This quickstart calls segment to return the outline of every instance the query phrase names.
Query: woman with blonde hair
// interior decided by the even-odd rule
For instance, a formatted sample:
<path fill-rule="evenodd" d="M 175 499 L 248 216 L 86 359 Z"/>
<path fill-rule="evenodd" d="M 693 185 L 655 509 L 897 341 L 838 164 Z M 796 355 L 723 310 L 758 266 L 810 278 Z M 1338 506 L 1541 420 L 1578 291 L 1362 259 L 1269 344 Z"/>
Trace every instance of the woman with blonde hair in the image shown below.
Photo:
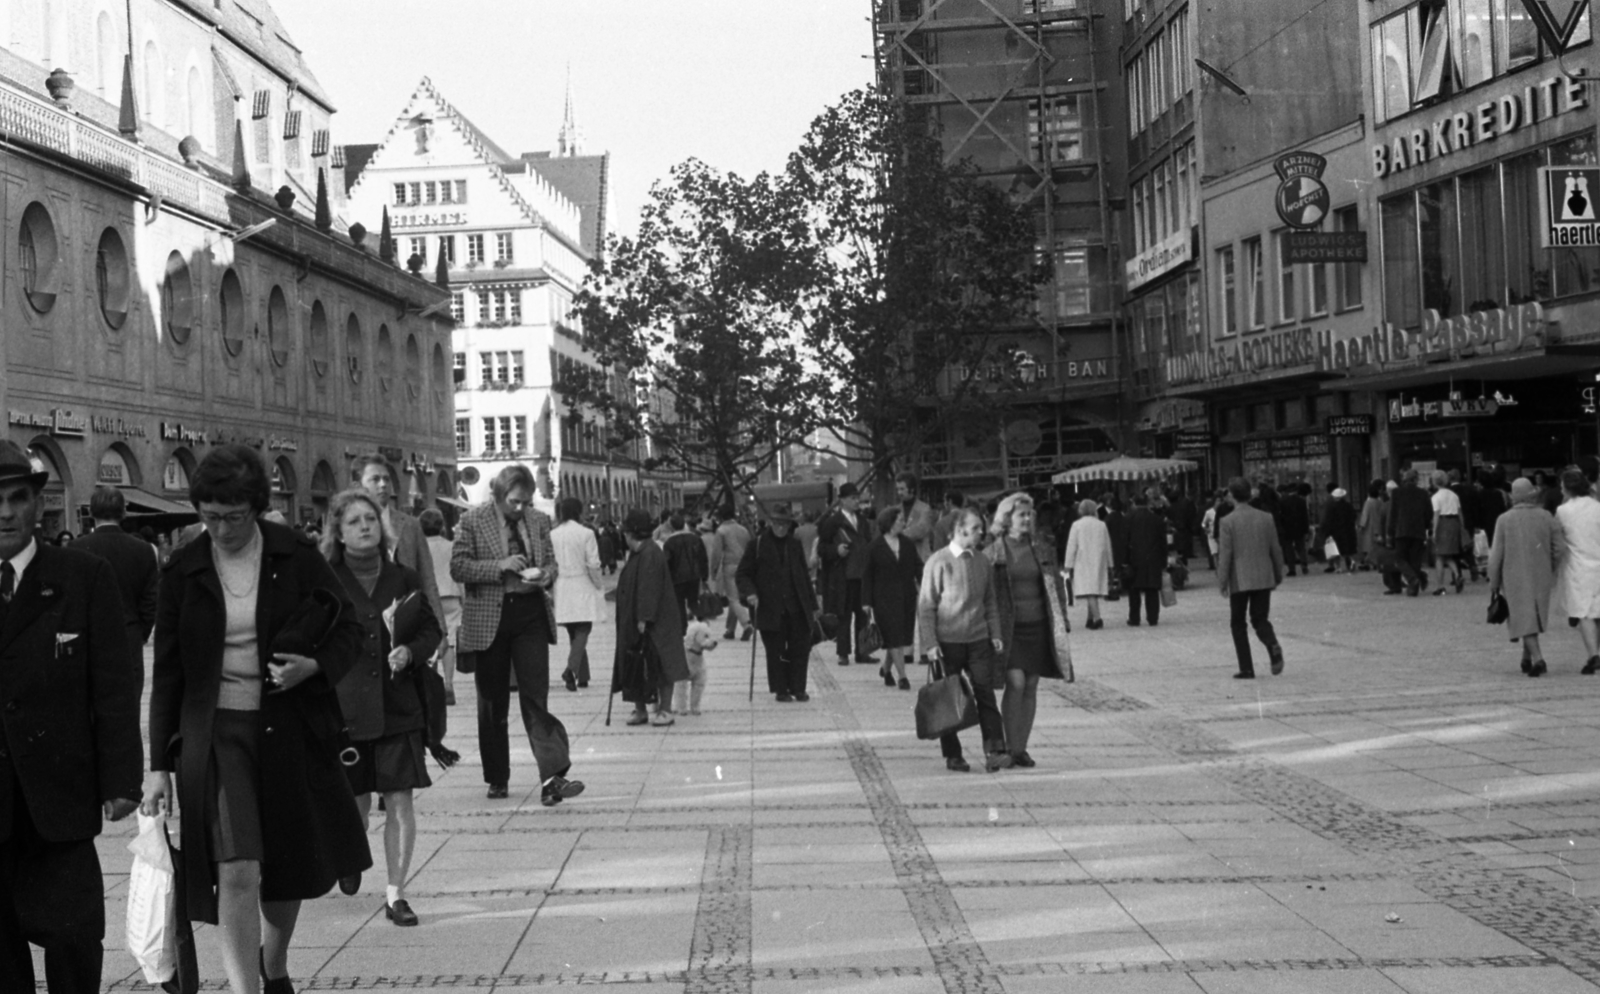
<path fill-rule="evenodd" d="M 1461 501 L 1456 493 L 1450 489 L 1448 475 L 1443 471 L 1436 470 L 1431 474 L 1430 481 L 1434 488 L 1431 500 L 1433 513 L 1431 527 L 1432 549 L 1438 571 L 1438 581 L 1433 593 L 1434 597 L 1443 595 L 1446 587 L 1445 578 L 1447 572 L 1453 575 L 1453 585 L 1457 594 L 1462 593 L 1464 582 L 1458 558 L 1463 550 L 1463 534 Z"/>
<path fill-rule="evenodd" d="M 1037 687 L 1040 677 L 1062 679 L 1071 668 L 1065 588 L 1050 544 L 1034 531 L 1036 512 L 1032 499 L 1026 493 L 1014 493 L 1001 500 L 989 530 L 994 539 L 984 552 L 992 566 L 998 604 L 1002 645 L 997 660 L 1006 677 L 1001 713 L 1005 737 L 1004 745 L 1013 765 L 1026 768 L 1037 765 L 1027 750 L 1036 711 Z"/>
<path fill-rule="evenodd" d="M 1070 582 L 1073 595 L 1087 604 L 1087 628 L 1093 630 L 1103 628 L 1099 601 L 1109 593 L 1110 578 L 1114 563 L 1111 537 L 1107 524 L 1098 517 L 1099 504 L 1086 498 L 1078 506 L 1078 517 L 1073 523 L 1069 532 L 1062 567 Z"/>

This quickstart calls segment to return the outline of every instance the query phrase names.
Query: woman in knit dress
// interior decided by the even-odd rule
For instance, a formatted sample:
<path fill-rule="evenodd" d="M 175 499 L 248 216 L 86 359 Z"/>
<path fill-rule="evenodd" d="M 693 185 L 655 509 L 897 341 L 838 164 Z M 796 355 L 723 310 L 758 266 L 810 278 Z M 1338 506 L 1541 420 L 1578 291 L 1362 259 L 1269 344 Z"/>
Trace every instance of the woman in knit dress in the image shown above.
<path fill-rule="evenodd" d="M 1073 523 L 1069 532 L 1063 562 L 1063 570 L 1069 575 L 1074 597 L 1085 601 L 1087 606 L 1087 630 L 1103 628 L 1100 605 L 1101 598 L 1108 594 L 1114 562 L 1112 542 L 1108 526 L 1098 516 L 1099 504 L 1086 498 L 1078 505 L 1079 516 Z"/>
<path fill-rule="evenodd" d="M 914 543 L 903 536 L 906 520 L 899 504 L 889 507 L 879 514 L 877 520 L 879 535 L 868 548 L 861 587 L 863 607 L 882 633 L 885 661 L 879 672 L 887 686 L 910 690 L 910 684 L 905 672 L 906 657 L 910 654 L 914 636 L 917 596 L 922 564 Z"/>
<path fill-rule="evenodd" d="M 427 665 L 443 636 L 415 571 L 388 558 L 381 510 L 364 488 L 340 492 L 331 502 L 322 549 L 349 596 L 364 636 L 353 664 L 335 687 L 351 743 L 342 760 L 364 822 L 369 815 L 374 791 L 382 794 L 386 819 L 384 835 L 387 876 L 385 916 L 397 926 L 414 926 L 419 922 L 404 895 L 417 833 L 412 792 L 432 785 L 426 766 L 425 718 L 416 667 Z M 360 875 L 341 877 L 340 889 L 351 896 L 359 890 Z M 394 607 L 392 621 L 383 615 Z"/>

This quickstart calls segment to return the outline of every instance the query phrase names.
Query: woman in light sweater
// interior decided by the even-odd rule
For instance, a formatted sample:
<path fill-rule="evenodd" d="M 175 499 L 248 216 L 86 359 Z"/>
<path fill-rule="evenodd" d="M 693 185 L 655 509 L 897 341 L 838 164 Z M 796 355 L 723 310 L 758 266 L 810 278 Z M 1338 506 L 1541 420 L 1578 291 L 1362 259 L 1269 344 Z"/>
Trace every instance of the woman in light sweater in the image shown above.
<path fill-rule="evenodd" d="M 928 654 L 940 664 L 946 677 L 965 671 L 971 681 L 985 747 L 987 769 L 991 772 L 1013 765 L 1005 744 L 1003 724 L 996 701 L 996 691 L 1004 687 L 1005 675 L 998 655 L 1004 648 L 992 565 L 977 548 L 984 530 L 983 518 L 973 509 L 964 509 L 957 520 L 951 544 L 932 553 L 924 569 L 918 600 L 918 623 L 928 644 Z M 957 734 L 941 736 L 941 750 L 950 771 L 969 772 Z"/>

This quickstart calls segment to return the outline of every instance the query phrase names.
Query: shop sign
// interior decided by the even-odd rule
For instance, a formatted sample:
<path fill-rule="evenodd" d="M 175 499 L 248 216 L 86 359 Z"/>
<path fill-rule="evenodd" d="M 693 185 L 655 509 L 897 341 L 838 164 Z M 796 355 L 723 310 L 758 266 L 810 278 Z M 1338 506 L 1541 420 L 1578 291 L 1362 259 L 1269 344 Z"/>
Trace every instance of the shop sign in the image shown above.
<path fill-rule="evenodd" d="M 1546 340 L 1547 326 L 1541 305 L 1531 302 L 1508 309 L 1495 309 L 1444 318 L 1432 309 L 1423 312 L 1421 329 L 1405 330 L 1388 323 L 1366 335 L 1335 339 L 1331 331 L 1320 332 L 1317 353 L 1317 368 L 1322 371 L 1345 371 L 1369 365 L 1383 366 L 1404 361 L 1458 355 L 1470 350 L 1475 353 L 1504 353 L 1543 346 Z"/>
<path fill-rule="evenodd" d="M 279 451 L 293 453 L 299 451 L 299 446 L 297 441 L 286 437 L 268 436 L 267 441 L 267 449 L 270 451 Z"/>
<path fill-rule="evenodd" d="M 1516 399 L 1497 393 L 1492 397 L 1464 398 L 1457 394 L 1443 400 L 1431 401 L 1414 400 L 1406 401 L 1402 396 L 1389 400 L 1389 420 L 1393 423 L 1414 419 L 1492 417 L 1504 406 L 1516 406 Z M 1509 400 L 1509 404 L 1502 403 L 1501 396 Z"/>
<path fill-rule="evenodd" d="M 1318 227 L 1328 212 L 1331 197 L 1321 178 L 1328 161 L 1319 154 L 1307 151 L 1296 151 L 1279 156 L 1274 167 L 1281 181 L 1274 198 L 1274 205 L 1280 219 L 1289 227 L 1304 230 Z"/>
<path fill-rule="evenodd" d="M 1167 383 L 1172 386 L 1215 381 L 1240 375 L 1315 366 L 1319 358 L 1318 343 L 1328 332 L 1316 333 L 1312 327 L 1306 326 L 1281 332 L 1234 340 L 1206 349 L 1168 358 L 1166 362 Z"/>
<path fill-rule="evenodd" d="M 45 429 L 55 437 L 81 439 L 85 437 L 89 429 L 89 417 L 74 414 L 71 410 L 58 408 L 46 413 L 25 412 L 13 409 L 9 411 L 9 423 L 14 426 Z"/>
<path fill-rule="evenodd" d="M 1181 451 L 1208 451 L 1214 443 L 1214 435 L 1208 431 L 1178 431 L 1174 437 L 1174 449 Z"/>
<path fill-rule="evenodd" d="M 1367 413 L 1358 415 L 1329 416 L 1326 423 L 1328 436 L 1370 436 L 1373 432 L 1373 417 Z"/>
<path fill-rule="evenodd" d="M 1596 396 L 1596 388 L 1593 386 L 1587 386 L 1580 389 L 1580 399 L 1582 407 L 1582 413 L 1588 415 L 1594 415 L 1597 413 Z"/>
<path fill-rule="evenodd" d="M 1283 260 L 1284 264 L 1313 263 L 1364 263 L 1368 261 L 1368 232 L 1358 230 L 1329 232 L 1311 231 L 1287 231 L 1283 236 L 1285 254 Z"/>
<path fill-rule="evenodd" d="M 1274 438 L 1268 440 L 1270 458 L 1277 459 L 1299 458 L 1302 454 L 1302 440 L 1299 436 L 1290 438 Z"/>
<path fill-rule="evenodd" d="M 66 497 L 64 492 L 46 489 L 43 493 L 43 510 L 47 512 L 58 511 L 66 511 Z"/>
<path fill-rule="evenodd" d="M 1130 259 L 1125 265 L 1128 289 L 1132 290 L 1192 260 L 1192 242 L 1189 228 L 1171 235 Z"/>
<path fill-rule="evenodd" d="M 397 213 L 391 216 L 391 228 L 396 229 L 423 227 L 458 226 L 468 224 L 467 214 L 463 211 L 447 211 L 441 212 Z"/>
<path fill-rule="evenodd" d="M 1266 440 L 1251 440 L 1243 443 L 1243 458 L 1248 461 L 1264 461 L 1270 458 L 1269 444 Z"/>
<path fill-rule="evenodd" d="M 1322 435 L 1310 435 L 1302 438 L 1302 455 L 1307 458 L 1330 455 L 1329 439 Z"/>
<path fill-rule="evenodd" d="M 1475 399 L 1449 399 L 1441 402 L 1440 413 L 1442 417 L 1492 417 L 1499 411 L 1499 404 L 1493 399 L 1480 397 Z"/>
<path fill-rule="evenodd" d="M 1540 230 L 1542 248 L 1552 248 L 1600 245 L 1600 223 L 1597 218 L 1594 196 L 1600 193 L 1600 167 L 1540 167 L 1539 174 L 1541 223 Z"/>
<path fill-rule="evenodd" d="M 1408 132 L 1399 129 L 1390 141 L 1369 146 L 1374 176 L 1380 179 L 1495 139 L 1558 116 L 1587 108 L 1588 103 L 1583 80 L 1560 74 L 1526 85 L 1520 94 L 1513 92 L 1485 100 L 1468 110 L 1421 119 L 1419 124 Z"/>
<path fill-rule="evenodd" d="M 118 417 L 102 415 L 91 416 L 90 422 L 92 430 L 97 434 L 113 435 L 121 437 L 147 437 L 147 430 L 144 424 L 130 422 Z"/>
<path fill-rule="evenodd" d="M 204 445 L 208 443 L 209 439 L 205 429 L 188 426 L 181 423 L 163 421 L 158 424 L 158 432 L 162 441 L 176 441 L 192 445 Z"/>
<path fill-rule="evenodd" d="M 129 476 L 128 469 L 124 460 L 118 453 L 111 451 L 103 455 L 97 468 L 97 482 L 102 485 L 117 486 L 124 486 L 129 484 Z"/>
<path fill-rule="evenodd" d="M 163 471 L 163 488 L 168 491 L 187 491 L 189 487 L 189 481 L 186 473 L 180 461 L 175 457 L 169 457 L 165 464 Z"/>

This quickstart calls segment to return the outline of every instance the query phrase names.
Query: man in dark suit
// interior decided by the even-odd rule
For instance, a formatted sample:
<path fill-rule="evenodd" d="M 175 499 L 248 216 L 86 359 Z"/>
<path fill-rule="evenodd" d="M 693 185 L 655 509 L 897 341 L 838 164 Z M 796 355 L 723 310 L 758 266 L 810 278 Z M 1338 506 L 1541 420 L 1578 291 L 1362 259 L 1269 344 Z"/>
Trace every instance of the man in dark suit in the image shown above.
<path fill-rule="evenodd" d="M 0 441 L 0 699 L 6 703 L 0 710 L 0 991 L 34 991 L 35 977 L 29 943 L 42 946 L 49 994 L 92 994 L 100 988 L 105 923 L 103 879 L 94 842 L 104 820 L 121 820 L 134 810 L 140 797 L 144 754 L 138 721 L 143 671 L 128 666 L 128 637 L 115 574 L 108 562 L 75 549 L 42 544 L 33 539 L 48 473 L 36 471 L 25 453 L 10 441 Z"/>
<path fill-rule="evenodd" d="M 1230 600 L 1230 623 L 1238 664 L 1236 679 L 1255 679 L 1246 619 L 1268 651 L 1273 675 L 1281 673 L 1284 665 L 1283 651 L 1269 619 L 1271 591 L 1283 580 L 1285 564 L 1277 527 L 1271 515 L 1251 505 L 1251 487 L 1243 478 L 1234 478 L 1228 485 L 1228 500 L 1234 509 L 1218 523 L 1218 575 L 1221 594 Z"/>
<path fill-rule="evenodd" d="M 142 674 L 142 649 L 154 628 L 159 582 L 159 558 L 153 546 L 123 530 L 121 523 L 125 515 L 125 501 L 121 492 L 113 487 L 102 486 L 96 488 L 90 499 L 90 511 L 94 521 L 94 531 L 72 543 L 74 548 L 102 558 L 110 564 L 116 579 L 124 610 L 132 659 Z"/>
<path fill-rule="evenodd" d="M 1165 523 L 1149 506 L 1149 497 L 1143 493 L 1136 493 L 1133 498 L 1134 509 L 1126 518 L 1126 526 L 1122 531 L 1123 547 L 1114 557 L 1122 563 L 1129 602 L 1128 626 L 1138 627 L 1141 623 L 1141 604 L 1150 626 L 1159 624 L 1162 579 L 1167 563 L 1167 544 Z"/>
<path fill-rule="evenodd" d="M 1385 531 L 1386 540 L 1395 552 L 1398 565 L 1406 583 L 1406 594 L 1415 598 L 1426 581 L 1423 572 L 1425 546 L 1432 520 L 1432 505 L 1429 495 L 1419 484 L 1419 473 L 1414 469 L 1407 469 L 1402 475 L 1400 484 L 1391 496 Z"/>
<path fill-rule="evenodd" d="M 850 665 L 855 631 L 867 621 L 862 605 L 861 582 L 865 568 L 867 550 L 874 537 L 872 524 L 860 510 L 859 489 L 848 481 L 839 488 L 837 507 L 826 515 L 818 524 L 818 543 L 821 565 L 824 610 L 838 617 L 839 625 L 836 644 L 839 666 Z M 877 661 L 875 657 L 857 653 L 854 658 L 857 663 L 872 663 Z"/>
<path fill-rule="evenodd" d="M 1278 524 L 1280 531 L 1280 539 L 1288 569 L 1287 575 L 1293 576 L 1297 564 L 1303 576 L 1309 574 L 1308 563 L 1305 545 L 1310 526 L 1309 506 L 1306 497 L 1309 487 L 1302 483 L 1288 483 L 1280 491 Z"/>

